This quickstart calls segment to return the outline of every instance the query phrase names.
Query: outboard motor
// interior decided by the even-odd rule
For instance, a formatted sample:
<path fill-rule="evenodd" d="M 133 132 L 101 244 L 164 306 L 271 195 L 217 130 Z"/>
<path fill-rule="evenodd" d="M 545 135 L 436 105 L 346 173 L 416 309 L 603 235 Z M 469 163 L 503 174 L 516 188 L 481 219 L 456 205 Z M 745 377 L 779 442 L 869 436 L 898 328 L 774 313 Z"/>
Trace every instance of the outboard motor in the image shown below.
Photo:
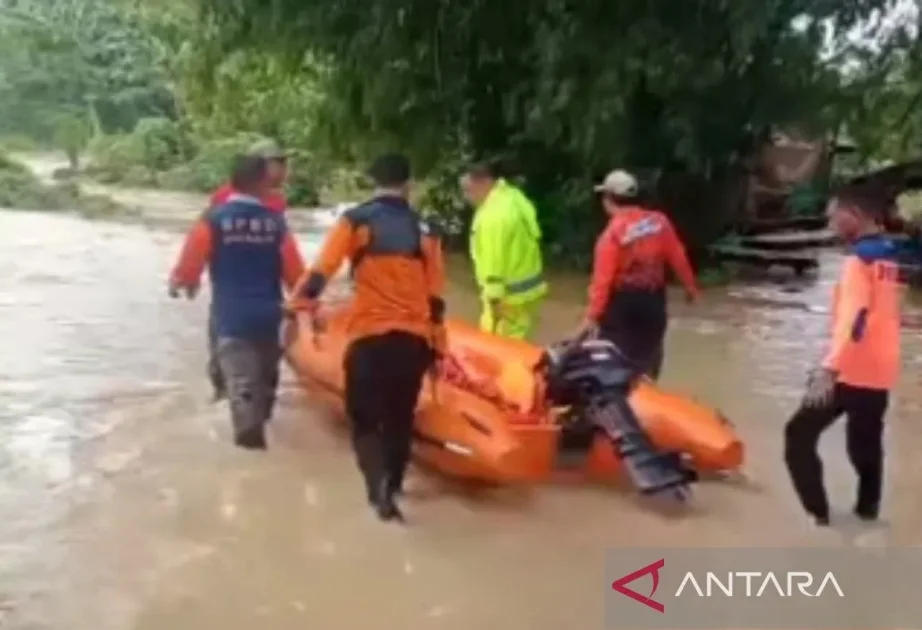
<path fill-rule="evenodd" d="M 685 501 L 690 495 L 689 485 L 695 478 L 695 473 L 683 465 L 680 453 L 660 453 L 649 439 L 628 403 L 628 395 L 641 374 L 612 342 L 601 340 L 581 340 L 558 343 L 547 348 L 538 366 L 547 384 L 547 396 L 552 403 L 559 406 L 570 406 L 576 415 L 576 422 L 588 427 L 592 434 L 601 429 L 609 436 L 629 478 L 641 494 L 669 496 L 679 501 Z"/>

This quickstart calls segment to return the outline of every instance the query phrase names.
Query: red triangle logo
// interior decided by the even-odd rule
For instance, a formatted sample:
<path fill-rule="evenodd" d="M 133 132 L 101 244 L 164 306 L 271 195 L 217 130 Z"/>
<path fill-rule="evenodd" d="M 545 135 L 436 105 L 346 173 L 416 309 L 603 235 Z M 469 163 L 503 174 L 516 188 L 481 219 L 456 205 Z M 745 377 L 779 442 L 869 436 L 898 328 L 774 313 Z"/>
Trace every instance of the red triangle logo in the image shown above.
<path fill-rule="evenodd" d="M 665 559 L 660 559 L 652 563 L 624 576 L 613 582 L 611 586 L 613 590 L 661 613 L 665 613 L 665 608 L 663 604 L 652 599 L 659 585 L 659 571 L 664 568 L 665 563 Z M 648 574 L 652 575 L 653 587 L 649 595 L 644 595 L 628 587 L 627 585 Z"/>

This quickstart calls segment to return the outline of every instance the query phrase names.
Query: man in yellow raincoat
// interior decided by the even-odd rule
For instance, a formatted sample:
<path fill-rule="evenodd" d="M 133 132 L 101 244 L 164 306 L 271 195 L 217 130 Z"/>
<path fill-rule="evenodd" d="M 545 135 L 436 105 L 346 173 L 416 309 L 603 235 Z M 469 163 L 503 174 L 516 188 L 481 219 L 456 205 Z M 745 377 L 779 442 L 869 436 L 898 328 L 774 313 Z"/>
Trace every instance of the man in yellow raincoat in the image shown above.
<path fill-rule="evenodd" d="M 470 235 L 470 252 L 483 306 L 480 329 L 509 338 L 527 339 L 536 325 L 539 306 L 549 289 L 544 278 L 540 243 L 541 233 L 537 220 L 535 208 L 522 191 L 497 175 L 493 167 L 486 164 L 478 164 L 471 167 L 462 178 L 461 184 L 465 196 L 476 208 Z"/>

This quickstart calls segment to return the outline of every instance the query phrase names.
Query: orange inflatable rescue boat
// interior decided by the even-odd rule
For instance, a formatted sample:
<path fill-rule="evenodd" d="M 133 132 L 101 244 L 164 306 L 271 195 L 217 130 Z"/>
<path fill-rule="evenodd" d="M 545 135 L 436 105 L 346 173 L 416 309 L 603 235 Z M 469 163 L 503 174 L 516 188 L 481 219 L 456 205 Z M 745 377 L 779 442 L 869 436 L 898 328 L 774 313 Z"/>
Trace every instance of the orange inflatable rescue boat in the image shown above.
<path fill-rule="evenodd" d="M 573 417 L 574 400 L 560 400 L 580 393 L 562 393 L 547 359 L 554 354 L 529 343 L 492 336 L 459 321 L 447 321 L 448 351 L 435 378 L 428 377 L 419 400 L 415 424 L 414 458 L 448 475 L 474 480 L 502 483 L 543 481 L 562 470 L 574 471 L 584 478 L 594 480 L 615 479 L 623 473 L 629 448 L 614 449 L 616 439 Z M 645 436 L 657 450 L 680 455 L 685 465 L 698 472 L 734 470 L 741 466 L 745 449 L 730 424 L 720 413 L 689 398 L 663 390 L 647 378 L 632 378 L 625 397 Z M 297 333 L 285 352 L 287 359 L 301 381 L 315 394 L 323 394 L 341 408 L 344 389 L 343 357 L 346 349 L 348 306 L 324 307 L 324 331 L 315 333 L 307 314 L 298 314 Z M 581 385 L 586 374 L 593 375 L 591 362 L 598 352 L 590 347 L 583 356 L 589 363 L 570 365 L 569 384 Z M 605 369 L 603 378 L 617 378 L 615 370 Z"/>

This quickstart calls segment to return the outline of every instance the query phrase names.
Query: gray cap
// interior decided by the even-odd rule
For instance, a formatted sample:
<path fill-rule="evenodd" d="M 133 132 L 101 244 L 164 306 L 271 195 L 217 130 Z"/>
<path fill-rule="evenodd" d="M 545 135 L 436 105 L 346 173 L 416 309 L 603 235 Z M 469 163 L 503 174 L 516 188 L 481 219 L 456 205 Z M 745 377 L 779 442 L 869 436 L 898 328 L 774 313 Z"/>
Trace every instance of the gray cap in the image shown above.
<path fill-rule="evenodd" d="M 275 159 L 283 159 L 288 157 L 289 153 L 282 148 L 278 143 L 270 139 L 262 139 L 252 144 L 248 150 L 247 155 L 255 157 L 259 157 L 270 160 Z"/>
<path fill-rule="evenodd" d="M 637 180 L 632 174 L 624 170 L 619 169 L 610 172 L 601 183 L 593 188 L 597 192 L 607 193 L 622 197 L 635 197 L 638 193 L 639 188 Z"/>

